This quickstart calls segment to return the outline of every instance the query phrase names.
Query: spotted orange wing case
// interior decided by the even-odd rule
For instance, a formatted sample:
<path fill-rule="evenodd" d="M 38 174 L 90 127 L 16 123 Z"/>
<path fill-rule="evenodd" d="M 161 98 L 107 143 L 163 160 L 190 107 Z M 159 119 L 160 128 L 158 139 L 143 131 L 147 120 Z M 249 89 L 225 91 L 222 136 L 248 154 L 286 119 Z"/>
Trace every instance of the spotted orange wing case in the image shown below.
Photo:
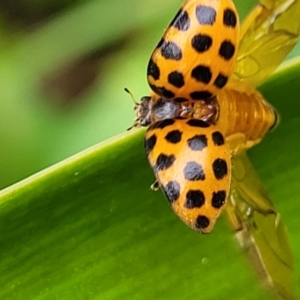
<path fill-rule="evenodd" d="M 150 164 L 162 189 L 170 203 L 174 211 L 181 219 L 185 223 L 192 228 L 202 233 L 209 233 L 213 228 L 215 223 L 226 203 L 229 191 L 231 179 L 231 161 L 230 150 L 217 126 L 208 123 L 198 119 L 172 118 L 156 122 L 150 125 L 146 133 L 145 142 L 145 147 Z"/>
<path fill-rule="evenodd" d="M 153 53 L 149 62 L 147 70 L 148 82 L 152 90 L 158 95 L 168 99 L 181 98 L 196 100 L 202 100 L 210 97 L 225 86 L 234 69 L 236 59 L 239 37 L 239 21 L 237 12 L 233 2 L 230 0 L 190 0 L 185 2 L 167 29 Z"/>

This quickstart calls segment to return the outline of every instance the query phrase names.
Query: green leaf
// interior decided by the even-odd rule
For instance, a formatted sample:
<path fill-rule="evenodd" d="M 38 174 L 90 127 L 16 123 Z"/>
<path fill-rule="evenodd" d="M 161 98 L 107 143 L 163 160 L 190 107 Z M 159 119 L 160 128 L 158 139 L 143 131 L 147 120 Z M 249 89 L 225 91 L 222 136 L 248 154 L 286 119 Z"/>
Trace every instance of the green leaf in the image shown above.
<path fill-rule="evenodd" d="M 245 256 L 238 246 L 225 218 L 221 218 L 211 235 L 201 235 L 185 226 L 173 213 L 161 192 L 153 192 L 149 188 L 154 179 L 143 148 L 143 130 L 136 130 L 95 146 L 0 192 L 0 299 L 200 299 L 274 299 L 261 286 Z M 300 108 L 299 96 L 300 58 L 275 74 L 261 89 L 266 97 L 280 111 L 281 123 L 263 142 L 252 150 L 250 155 L 289 231 L 292 248 L 295 254 L 300 252 L 298 175 L 300 171 L 299 156 L 300 143 L 298 135 L 300 123 L 298 112 Z M 297 282 L 300 278 L 299 257 L 295 255 Z"/>

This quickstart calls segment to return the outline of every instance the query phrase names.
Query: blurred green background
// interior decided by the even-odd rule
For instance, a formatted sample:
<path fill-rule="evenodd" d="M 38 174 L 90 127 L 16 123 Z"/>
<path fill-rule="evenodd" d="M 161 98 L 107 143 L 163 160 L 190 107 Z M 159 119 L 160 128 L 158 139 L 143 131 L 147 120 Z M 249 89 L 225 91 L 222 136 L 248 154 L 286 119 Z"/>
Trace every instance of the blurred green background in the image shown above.
<path fill-rule="evenodd" d="M 138 99 L 149 92 L 149 88 L 146 81 L 146 66 L 152 51 L 168 24 L 181 4 L 181 0 L 170 0 L 166 1 L 156 0 L 148 1 L 140 0 L 106 1 L 102 0 L 92 1 L 34 1 L 0 0 L 0 164 L 0 188 L 5 187 L 96 143 L 123 132 L 132 124 L 133 114 L 133 105 L 129 96 L 122 89 L 128 87 Z M 254 0 L 246 2 L 240 0 L 236 2 L 242 19 L 258 1 Z M 291 55 L 299 54 L 299 47 Z"/>
<path fill-rule="evenodd" d="M 162 32 L 181 2 L 172 0 L 164 3 L 158 0 L 152 1 L 129 0 L 119 1 L 48 1 L 0 1 L 0 20 L 1 24 L 0 41 L 0 143 L 0 189 L 98 142 L 125 131 L 133 122 L 133 102 L 124 91 L 124 87 L 128 87 L 138 98 L 148 92 L 145 73 L 148 59 Z"/>

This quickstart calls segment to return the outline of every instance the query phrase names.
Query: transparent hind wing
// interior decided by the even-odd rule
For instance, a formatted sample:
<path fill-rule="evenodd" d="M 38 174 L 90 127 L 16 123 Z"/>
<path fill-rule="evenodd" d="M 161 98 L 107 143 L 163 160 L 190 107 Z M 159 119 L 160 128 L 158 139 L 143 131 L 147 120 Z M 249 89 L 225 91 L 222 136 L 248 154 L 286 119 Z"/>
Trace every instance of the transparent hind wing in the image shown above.
<path fill-rule="evenodd" d="M 236 237 L 239 243 L 246 253 L 251 262 L 251 266 L 256 270 L 264 285 L 274 293 L 281 299 L 290 300 L 296 299 L 296 285 L 294 276 L 293 261 L 287 231 L 278 213 L 269 198 L 259 178 L 245 152 L 233 157 L 233 174 L 230 198 L 228 201 L 226 209 L 229 219 L 236 232 Z"/>
<path fill-rule="evenodd" d="M 255 87 L 261 85 L 281 63 L 297 43 L 300 32 L 300 0 L 260 0 L 260 4 L 250 13 L 242 25 L 238 56 L 235 71 L 232 77 L 233 80 L 243 81 Z"/>

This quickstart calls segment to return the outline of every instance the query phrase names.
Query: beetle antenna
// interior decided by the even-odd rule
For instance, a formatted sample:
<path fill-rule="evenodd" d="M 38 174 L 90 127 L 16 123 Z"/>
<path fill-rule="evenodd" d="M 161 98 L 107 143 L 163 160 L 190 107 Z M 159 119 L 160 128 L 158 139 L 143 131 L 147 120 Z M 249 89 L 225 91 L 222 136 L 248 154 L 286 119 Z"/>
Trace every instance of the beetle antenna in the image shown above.
<path fill-rule="evenodd" d="M 138 105 L 139 104 L 135 99 L 132 93 L 126 88 L 124 88 L 124 91 L 130 95 L 135 105 Z"/>

